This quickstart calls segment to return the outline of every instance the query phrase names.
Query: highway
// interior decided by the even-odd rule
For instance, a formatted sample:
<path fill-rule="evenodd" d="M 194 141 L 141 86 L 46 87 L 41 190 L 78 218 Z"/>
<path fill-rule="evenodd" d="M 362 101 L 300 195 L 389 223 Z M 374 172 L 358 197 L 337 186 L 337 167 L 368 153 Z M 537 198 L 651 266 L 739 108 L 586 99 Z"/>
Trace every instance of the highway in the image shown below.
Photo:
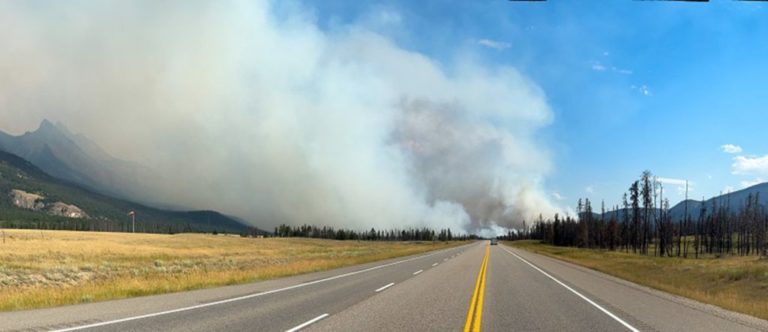
<path fill-rule="evenodd" d="M 329 271 L 249 284 L 154 296 L 37 310 L 0 313 L 0 330 L 5 331 L 366 331 L 720 331 L 768 331 L 768 322 L 650 289 L 561 261 L 501 245 L 490 246 L 486 240 L 463 246 L 410 257 L 406 257 Z"/>

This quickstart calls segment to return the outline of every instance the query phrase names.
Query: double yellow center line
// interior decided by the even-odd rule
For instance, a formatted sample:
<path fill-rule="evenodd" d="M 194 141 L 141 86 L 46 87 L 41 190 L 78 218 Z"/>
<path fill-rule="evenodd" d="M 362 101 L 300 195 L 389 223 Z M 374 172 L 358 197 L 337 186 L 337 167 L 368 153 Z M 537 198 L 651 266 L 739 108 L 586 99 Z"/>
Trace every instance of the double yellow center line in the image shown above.
<path fill-rule="evenodd" d="M 464 328 L 464 332 L 472 332 L 470 331 L 480 332 L 482 314 L 484 293 L 487 267 L 490 251 L 490 246 L 486 246 L 485 256 L 484 256 L 476 282 L 469 310 Z"/>

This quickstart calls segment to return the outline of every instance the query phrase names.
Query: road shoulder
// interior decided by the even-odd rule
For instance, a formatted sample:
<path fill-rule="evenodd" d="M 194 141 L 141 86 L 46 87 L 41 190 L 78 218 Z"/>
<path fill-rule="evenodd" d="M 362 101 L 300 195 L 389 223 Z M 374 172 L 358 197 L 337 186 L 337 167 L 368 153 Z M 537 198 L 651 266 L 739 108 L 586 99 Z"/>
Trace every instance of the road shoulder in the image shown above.
<path fill-rule="evenodd" d="M 717 329 L 718 325 L 726 328 L 721 330 L 757 330 L 764 331 L 768 330 L 768 321 L 751 316 L 731 311 L 715 306 L 647 287 L 594 270 L 555 258 L 504 245 L 504 247 L 516 253 L 544 270 L 561 277 L 561 281 L 590 294 L 598 301 L 617 309 L 630 316 L 640 325 L 644 325 L 657 330 L 684 330 L 691 326 L 700 326 L 710 330 Z M 643 300 L 649 302 L 647 306 L 642 305 Z M 701 323 L 709 321 L 709 325 Z M 670 319 L 659 319 L 663 317 Z"/>

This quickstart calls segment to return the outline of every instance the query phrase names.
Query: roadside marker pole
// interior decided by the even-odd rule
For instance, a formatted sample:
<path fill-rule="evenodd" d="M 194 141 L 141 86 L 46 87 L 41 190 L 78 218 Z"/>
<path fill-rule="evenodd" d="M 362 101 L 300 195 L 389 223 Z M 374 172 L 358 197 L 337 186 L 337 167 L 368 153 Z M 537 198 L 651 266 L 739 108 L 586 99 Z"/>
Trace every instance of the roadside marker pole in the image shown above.
<path fill-rule="evenodd" d="M 132 233 L 135 233 L 135 211 L 134 212 L 133 210 L 128 213 L 132 218 Z"/>

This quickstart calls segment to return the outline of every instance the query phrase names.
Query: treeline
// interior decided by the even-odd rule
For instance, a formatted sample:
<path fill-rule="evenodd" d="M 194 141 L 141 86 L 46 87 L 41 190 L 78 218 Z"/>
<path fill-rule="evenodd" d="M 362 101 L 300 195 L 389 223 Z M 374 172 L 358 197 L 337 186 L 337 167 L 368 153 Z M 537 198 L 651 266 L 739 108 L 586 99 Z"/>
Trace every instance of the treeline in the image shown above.
<path fill-rule="evenodd" d="M 67 230 L 72 231 L 123 232 L 132 232 L 132 224 L 130 220 L 111 220 L 106 218 L 78 219 L 50 215 L 38 212 L 21 209 L 10 206 L 6 202 L 0 201 L 0 228 L 13 229 Z M 175 234 L 180 233 L 235 233 L 244 236 L 259 236 L 267 233 L 255 227 L 243 227 L 238 231 L 234 232 L 230 227 L 219 227 L 215 224 L 205 224 L 185 222 L 177 222 L 171 221 L 162 223 L 137 219 L 135 225 L 135 231 L 141 233 Z"/>
<path fill-rule="evenodd" d="M 437 231 L 427 228 L 391 229 L 384 230 L 372 228 L 368 231 L 361 231 L 341 228 L 337 229 L 332 227 L 307 225 L 293 226 L 283 224 L 274 228 L 274 235 L 277 237 L 294 237 L 347 240 L 388 241 L 449 241 L 475 239 L 475 236 L 465 235 L 457 235 L 452 232 L 450 228 L 444 229 Z"/>
<path fill-rule="evenodd" d="M 725 255 L 768 255 L 768 216 L 763 205 L 759 203 L 759 194 L 750 194 L 737 211 L 731 211 L 729 199 L 702 201 L 697 219 L 691 219 L 686 196 L 684 216 L 673 220 L 669 212 L 669 201 L 665 198 L 662 184 L 649 171 L 645 171 L 638 180 L 634 181 L 623 196 L 621 206 L 615 206 L 607 214 L 603 203 L 600 212 L 596 214 L 589 199 L 579 199 L 577 206 L 578 220 L 568 216 L 562 219 L 558 214 L 551 220 L 539 219 L 530 230 L 514 235 L 515 239 L 524 238 L 537 239 L 552 245 L 617 250 L 642 254 L 671 257 L 698 257 L 704 254 L 720 256 Z"/>
<path fill-rule="evenodd" d="M 106 232 L 132 232 L 132 227 L 131 222 L 103 220 L 81 219 L 70 219 L 62 217 L 58 219 L 16 220 L 0 220 L 0 229 L 26 229 L 49 230 L 85 231 Z M 219 229 L 215 227 L 200 227 L 189 223 L 183 224 L 160 224 L 149 222 L 136 222 L 135 228 L 135 232 L 140 233 L 170 234 L 187 233 L 236 234 L 240 235 L 244 237 L 249 236 L 255 237 L 269 235 L 256 227 L 248 227 L 244 231 L 236 232 L 232 232 L 225 229 Z"/>
<path fill-rule="evenodd" d="M 0 228 L 17 229 L 63 230 L 76 231 L 119 232 L 132 232 L 131 222 L 90 219 L 76 219 L 61 217 L 55 217 L 53 218 L 40 218 L 0 220 Z M 138 223 L 135 227 L 135 232 L 146 233 L 161 233 L 172 234 L 186 232 L 193 232 L 197 231 L 188 224 L 182 225 L 165 225 L 142 223 Z"/>

